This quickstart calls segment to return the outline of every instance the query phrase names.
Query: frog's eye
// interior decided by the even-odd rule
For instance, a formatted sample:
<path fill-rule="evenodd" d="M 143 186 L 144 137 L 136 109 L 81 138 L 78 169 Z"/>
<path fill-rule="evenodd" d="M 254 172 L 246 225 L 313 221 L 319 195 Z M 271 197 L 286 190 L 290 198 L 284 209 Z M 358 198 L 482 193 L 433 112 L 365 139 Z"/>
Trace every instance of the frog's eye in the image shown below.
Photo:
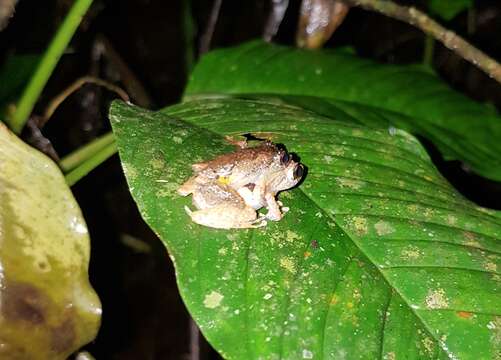
<path fill-rule="evenodd" d="M 293 176 L 295 180 L 299 179 L 303 176 L 304 170 L 302 165 L 300 164 L 295 168 Z"/>
<path fill-rule="evenodd" d="M 281 163 L 281 164 L 286 165 L 288 164 L 291 159 L 290 155 L 286 152 L 284 152 L 281 157 L 280 159 Z"/>

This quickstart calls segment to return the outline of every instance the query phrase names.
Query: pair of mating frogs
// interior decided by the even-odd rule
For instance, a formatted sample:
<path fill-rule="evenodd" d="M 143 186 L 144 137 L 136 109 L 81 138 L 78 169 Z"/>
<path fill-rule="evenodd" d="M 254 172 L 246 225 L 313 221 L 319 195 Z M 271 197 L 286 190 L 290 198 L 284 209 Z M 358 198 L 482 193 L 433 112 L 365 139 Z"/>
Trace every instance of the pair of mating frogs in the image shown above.
<path fill-rule="evenodd" d="M 194 222 L 208 227 L 228 229 L 233 228 L 251 228 L 265 226 L 267 220 L 277 221 L 282 218 L 281 203 L 274 198 L 278 192 L 294 187 L 302 178 L 304 171 L 303 166 L 294 160 L 287 151 L 268 141 L 254 147 L 248 147 L 246 142 L 236 143 L 241 147 L 237 151 L 222 155 L 212 160 L 194 164 L 192 168 L 195 174 L 178 189 L 178 193 L 183 196 L 193 194 L 193 205 L 198 209 L 194 212 L 185 206 L 186 211 Z M 268 210 L 267 214 L 258 216 L 256 210 L 266 206 Z"/>

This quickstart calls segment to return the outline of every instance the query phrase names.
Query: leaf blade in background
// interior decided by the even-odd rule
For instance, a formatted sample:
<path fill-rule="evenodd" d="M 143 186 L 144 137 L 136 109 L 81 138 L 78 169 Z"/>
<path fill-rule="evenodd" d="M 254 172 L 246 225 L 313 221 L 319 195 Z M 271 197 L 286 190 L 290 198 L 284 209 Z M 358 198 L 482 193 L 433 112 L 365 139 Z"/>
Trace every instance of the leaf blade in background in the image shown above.
<path fill-rule="evenodd" d="M 447 21 L 451 20 L 457 15 L 466 9 L 470 8 L 474 5 L 472 0 L 430 0 L 428 6 L 431 13 L 439 16 Z"/>
<path fill-rule="evenodd" d="M 446 159 L 455 159 L 463 161 L 481 175 L 496 180 L 501 180 L 501 161 L 498 155 L 501 151 L 501 145 L 498 140 L 501 136 L 501 117 L 492 109 L 476 102 L 452 90 L 429 71 L 414 65 L 385 65 L 366 60 L 346 52 L 328 50 L 313 52 L 254 41 L 238 47 L 213 51 L 202 58 L 193 73 L 185 94 L 186 100 L 207 94 L 263 94 L 309 96 L 363 105 L 397 113 L 408 118 L 413 133 L 425 136 L 438 128 L 442 129 L 440 142 L 436 144 Z"/>
<path fill-rule="evenodd" d="M 177 105 L 158 112 L 152 112 L 117 102 L 112 105 L 110 117 L 129 186 L 143 217 L 165 243 L 174 262 L 180 291 L 188 308 L 212 345 L 227 359 L 338 358 L 355 353 L 362 358 L 396 357 L 449 358 L 491 357 L 499 346 L 496 333 L 499 321 L 499 262 L 501 223 L 499 213 L 478 207 L 461 197 L 439 174 L 418 142 L 402 130 L 390 133 L 323 116 L 293 106 L 258 100 L 227 99 L 198 100 Z M 191 200 L 177 195 L 175 190 L 191 173 L 190 164 L 231 150 L 223 137 L 246 133 L 269 138 L 297 153 L 308 168 L 307 176 L 299 188 L 282 193 L 281 199 L 290 210 L 281 222 L 271 222 L 264 228 L 253 230 L 219 230 L 202 227 L 191 222 L 183 209 Z"/>
<path fill-rule="evenodd" d="M 94 339 L 99 328 L 101 311 L 100 301 L 89 283 L 87 272 L 90 253 L 88 232 L 80 211 L 58 167 L 47 157 L 24 143 L 7 129 L 4 125 L 0 124 L 0 241 L 0 296 L 2 303 L 0 309 L 0 358 L 65 359 L 73 352 Z"/>
<path fill-rule="evenodd" d="M 0 82 L 2 85 L 0 88 L 0 113 L 4 119 L 5 117 L 6 107 L 11 103 L 15 102 L 30 78 L 40 59 L 40 55 L 17 55 L 8 57 L 6 61 L 0 69 Z"/>

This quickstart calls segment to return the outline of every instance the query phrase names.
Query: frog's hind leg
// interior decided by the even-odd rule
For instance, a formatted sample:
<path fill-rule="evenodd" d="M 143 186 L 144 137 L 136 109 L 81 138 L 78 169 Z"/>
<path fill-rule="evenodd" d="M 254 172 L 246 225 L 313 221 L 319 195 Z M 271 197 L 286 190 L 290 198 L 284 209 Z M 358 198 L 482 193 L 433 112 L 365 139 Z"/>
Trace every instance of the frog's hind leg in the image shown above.
<path fill-rule="evenodd" d="M 224 205 L 193 211 L 186 207 L 185 208 L 187 213 L 195 223 L 208 227 L 224 229 L 239 228 L 255 228 L 265 226 L 266 222 L 259 219 L 258 220 L 256 211 L 251 206 L 239 207 L 233 207 L 226 205 Z"/>
<path fill-rule="evenodd" d="M 197 176 L 193 176 L 184 183 L 177 189 L 177 193 L 182 196 L 186 196 L 194 192 L 196 185 L 195 181 L 196 177 Z"/>

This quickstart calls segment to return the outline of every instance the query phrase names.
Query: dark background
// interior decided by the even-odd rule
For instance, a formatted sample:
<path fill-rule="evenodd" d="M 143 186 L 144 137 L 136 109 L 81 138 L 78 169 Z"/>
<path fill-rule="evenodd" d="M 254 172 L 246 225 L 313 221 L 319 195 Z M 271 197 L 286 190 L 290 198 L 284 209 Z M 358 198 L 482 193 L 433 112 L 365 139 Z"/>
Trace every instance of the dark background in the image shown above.
<path fill-rule="evenodd" d="M 203 341 L 197 341 L 196 334 L 190 327 L 190 318 L 177 291 L 173 267 L 162 244 L 142 220 L 128 191 L 116 154 L 71 188 L 88 223 L 92 244 L 90 279 L 103 304 L 102 326 L 96 340 L 84 348 L 99 359 L 219 359 L 218 355 Z M 34 113 L 41 114 L 49 101 L 76 79 L 93 71 L 104 80 L 117 81 L 117 71 L 106 57 L 93 57 L 98 36 L 104 36 L 143 86 L 151 100 L 150 107 L 157 109 L 179 101 L 188 76 L 192 55 L 196 61 L 214 1 L 152 0 L 95 0 L 79 29 L 41 96 Z M 422 61 L 424 34 L 410 26 L 374 13 L 352 8 L 342 25 L 327 43 L 325 47 L 352 46 L 362 56 L 390 63 L 409 63 Z M 61 157 L 111 129 L 106 116 L 109 103 L 116 95 L 95 85 L 86 85 L 66 100 L 42 130 L 44 138 L 49 140 Z M 43 52 L 73 2 L 69 0 L 20 0 L 10 24 L 0 35 L 0 65 L 10 54 L 39 54 Z M 271 0 L 225 0 L 222 5 L 211 41 L 211 48 L 235 45 L 250 39 L 261 37 L 269 14 Z M 433 64 L 440 76 L 453 87 L 479 101 L 492 103 L 501 110 L 501 86 L 483 73 L 437 43 Z M 467 34 L 467 13 L 461 13 L 449 22 L 442 22 L 496 59 L 501 59 L 501 2 L 497 0 L 475 1 L 475 32 Z M 467 197 L 484 206 L 501 209 L 501 185 L 474 175 L 458 162 L 444 162 L 434 146 L 423 140 L 435 163 L 452 184 Z M 283 22 L 274 41 L 285 44 L 294 45 L 300 2 L 291 0 Z M 22 138 L 31 143 L 41 136 L 25 131 Z M 400 1 L 426 9 L 424 1 Z M 130 237 L 141 242 L 141 247 L 130 245 Z M 193 344 L 199 346 L 199 357 L 192 348 Z M 191 36 L 186 24 L 192 18 Z"/>

